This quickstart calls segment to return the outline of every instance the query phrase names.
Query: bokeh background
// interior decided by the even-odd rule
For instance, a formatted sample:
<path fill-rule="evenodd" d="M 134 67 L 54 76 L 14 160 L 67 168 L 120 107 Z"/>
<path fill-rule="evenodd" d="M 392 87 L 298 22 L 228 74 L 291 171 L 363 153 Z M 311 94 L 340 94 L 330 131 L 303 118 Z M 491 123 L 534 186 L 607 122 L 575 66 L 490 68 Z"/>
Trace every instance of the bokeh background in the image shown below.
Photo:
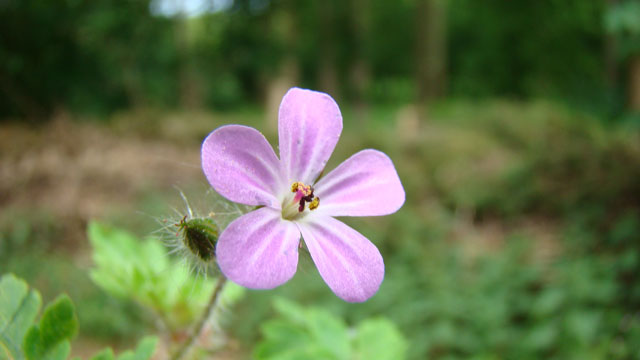
<path fill-rule="evenodd" d="M 377 296 L 358 306 L 342 302 L 324 285 L 310 259 L 304 257 L 294 280 L 271 292 L 252 292 L 231 309 L 226 328 L 231 337 L 221 358 L 249 359 L 262 336 L 259 326 L 274 315 L 271 299 L 279 295 L 302 305 L 320 306 L 350 324 L 372 316 L 382 316 L 394 322 L 408 342 L 408 359 L 640 359 L 640 0 L 486 0 L 347 0 L 304 1 L 282 0 L 0 0 L 0 273 L 15 272 L 41 291 L 46 302 L 62 291 L 69 293 L 77 307 L 82 335 L 74 341 L 74 352 L 84 356 L 105 345 L 124 349 L 155 329 L 153 316 L 134 302 L 113 297 L 94 285 L 87 274 L 93 263 L 85 229 L 90 220 L 97 219 L 145 237 L 158 228 L 157 219 L 175 217 L 173 208 L 186 212 L 177 187 L 196 200 L 209 188 L 200 168 L 199 144 L 210 131 L 223 124 L 236 123 L 258 127 L 276 145 L 277 106 L 288 87 L 299 86 L 329 92 L 343 110 L 344 132 L 330 163 L 331 168 L 359 149 L 371 147 L 384 151 L 394 160 L 408 197 L 400 212 L 383 218 L 344 219 L 378 245 L 386 261 L 386 278 Z"/>

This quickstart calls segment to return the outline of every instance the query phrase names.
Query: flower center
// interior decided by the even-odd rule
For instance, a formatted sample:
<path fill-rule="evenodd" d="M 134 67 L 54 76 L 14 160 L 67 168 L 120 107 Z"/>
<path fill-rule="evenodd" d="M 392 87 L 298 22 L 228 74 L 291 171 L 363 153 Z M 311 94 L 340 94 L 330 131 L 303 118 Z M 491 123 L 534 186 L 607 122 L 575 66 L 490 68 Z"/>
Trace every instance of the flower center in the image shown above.
<path fill-rule="evenodd" d="M 317 209 L 320 201 L 319 197 L 315 196 L 313 187 L 312 187 L 301 182 L 294 182 L 291 187 L 291 192 L 294 194 L 293 197 L 286 197 L 282 205 L 282 218 L 289 220 L 293 220 L 304 215 L 305 209 L 307 206 L 310 211 Z"/>

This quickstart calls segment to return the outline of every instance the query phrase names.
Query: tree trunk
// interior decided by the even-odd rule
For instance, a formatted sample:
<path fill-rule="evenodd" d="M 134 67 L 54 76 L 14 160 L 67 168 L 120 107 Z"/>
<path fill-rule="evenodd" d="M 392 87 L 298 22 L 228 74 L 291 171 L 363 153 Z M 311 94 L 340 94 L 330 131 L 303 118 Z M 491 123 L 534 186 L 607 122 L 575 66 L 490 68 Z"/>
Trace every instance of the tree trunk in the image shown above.
<path fill-rule="evenodd" d="M 607 33 L 604 39 L 604 51 L 605 73 L 604 75 L 605 79 L 605 83 L 609 89 L 609 91 L 615 91 L 618 84 L 618 62 L 617 55 L 618 49 L 617 38 L 615 34 Z M 608 11 L 615 7 L 619 0 L 606 0 Z"/>
<path fill-rule="evenodd" d="M 416 41 L 416 58 L 417 104 L 421 118 L 425 117 L 423 112 L 430 103 L 436 98 L 443 95 L 445 90 L 446 73 L 446 0 L 419 0 L 417 6 Z"/>
<path fill-rule="evenodd" d="M 179 64 L 178 75 L 179 97 L 179 104 L 182 108 L 187 109 L 201 108 L 203 104 L 203 98 L 198 77 L 195 75 L 196 71 L 193 64 L 190 54 L 191 50 L 191 46 L 189 32 L 189 17 L 185 14 L 180 14 L 176 21 L 176 33 L 178 58 Z"/>
<path fill-rule="evenodd" d="M 296 50 L 297 46 L 297 28 L 295 20 L 295 1 L 286 1 L 280 11 L 272 23 L 282 25 L 281 27 L 276 28 L 276 36 L 280 38 L 283 42 L 287 51 L 283 56 L 274 77 L 268 80 L 267 86 L 266 105 L 266 117 L 267 128 L 273 133 L 277 132 L 279 107 L 283 96 L 290 88 L 297 85 L 299 69 L 297 54 Z"/>
<path fill-rule="evenodd" d="M 349 78 L 353 95 L 353 104 L 356 118 L 363 123 L 368 118 L 368 105 L 366 99 L 366 94 L 371 82 L 371 70 L 366 56 L 367 42 L 367 35 L 370 29 L 370 5 L 369 0 L 352 0 L 351 3 L 351 23 L 355 46 L 352 65 L 351 65 Z"/>
<path fill-rule="evenodd" d="M 640 54 L 636 54 L 631 57 L 629 65 L 629 105 L 630 109 L 634 112 L 640 112 Z"/>
<path fill-rule="evenodd" d="M 320 18 L 320 36 L 319 43 L 320 47 L 319 56 L 319 66 L 317 82 L 320 90 L 329 94 L 336 99 L 340 97 L 338 93 L 338 76 L 336 66 L 336 54 L 335 41 L 336 35 L 334 30 L 335 26 L 335 11 L 332 0 L 327 0 L 321 4 L 317 10 Z"/>

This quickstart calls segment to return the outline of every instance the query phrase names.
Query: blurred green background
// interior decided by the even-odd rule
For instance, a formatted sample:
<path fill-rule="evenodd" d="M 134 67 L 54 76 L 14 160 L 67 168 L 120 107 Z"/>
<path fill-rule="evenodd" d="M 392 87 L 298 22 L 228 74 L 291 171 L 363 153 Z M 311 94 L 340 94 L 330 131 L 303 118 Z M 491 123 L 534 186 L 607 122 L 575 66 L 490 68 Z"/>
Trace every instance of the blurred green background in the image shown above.
<path fill-rule="evenodd" d="M 391 320 L 408 341 L 408 359 L 640 359 L 640 0 L 486 0 L 331 0 L 321 1 L 265 0 L 0 0 L 0 273 L 13 272 L 40 290 L 45 302 L 66 291 L 76 304 L 82 334 L 73 344 L 76 355 L 90 354 L 107 344 L 124 349 L 154 330 L 154 318 L 136 303 L 112 297 L 93 284 L 87 273 L 93 265 L 85 228 L 95 218 L 146 237 L 159 227 L 157 220 L 173 220 L 186 210 L 176 186 L 204 213 L 209 207 L 202 195 L 209 188 L 200 169 L 199 144 L 210 131 L 223 124 L 236 123 L 258 127 L 275 146 L 278 102 L 290 86 L 299 86 L 329 92 L 343 110 L 344 133 L 328 168 L 363 148 L 378 148 L 392 157 L 408 194 L 406 204 L 398 213 L 382 218 L 344 219 L 378 245 L 386 262 L 386 278 L 378 294 L 363 305 L 346 304 L 334 296 L 322 281 L 308 256 L 303 256 L 295 279 L 272 292 L 251 291 L 229 310 L 230 317 L 225 326 L 230 338 L 220 359 L 248 359 L 265 335 L 259 329 L 277 314 L 271 301 L 277 296 L 305 306 L 319 307 L 353 326 L 375 315 Z"/>

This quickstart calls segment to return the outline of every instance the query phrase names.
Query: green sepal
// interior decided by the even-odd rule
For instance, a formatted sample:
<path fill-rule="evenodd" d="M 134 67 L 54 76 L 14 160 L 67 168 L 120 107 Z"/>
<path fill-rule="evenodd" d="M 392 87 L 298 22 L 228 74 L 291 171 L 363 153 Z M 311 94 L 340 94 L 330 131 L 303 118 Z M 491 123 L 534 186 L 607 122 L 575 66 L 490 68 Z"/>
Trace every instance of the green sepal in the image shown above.
<path fill-rule="evenodd" d="M 218 227 L 212 219 L 208 218 L 195 218 L 186 220 L 186 216 L 178 225 L 182 233 L 184 245 L 195 255 L 203 261 L 206 262 L 212 260 L 215 256 L 215 247 L 218 239 L 219 233 Z"/>

